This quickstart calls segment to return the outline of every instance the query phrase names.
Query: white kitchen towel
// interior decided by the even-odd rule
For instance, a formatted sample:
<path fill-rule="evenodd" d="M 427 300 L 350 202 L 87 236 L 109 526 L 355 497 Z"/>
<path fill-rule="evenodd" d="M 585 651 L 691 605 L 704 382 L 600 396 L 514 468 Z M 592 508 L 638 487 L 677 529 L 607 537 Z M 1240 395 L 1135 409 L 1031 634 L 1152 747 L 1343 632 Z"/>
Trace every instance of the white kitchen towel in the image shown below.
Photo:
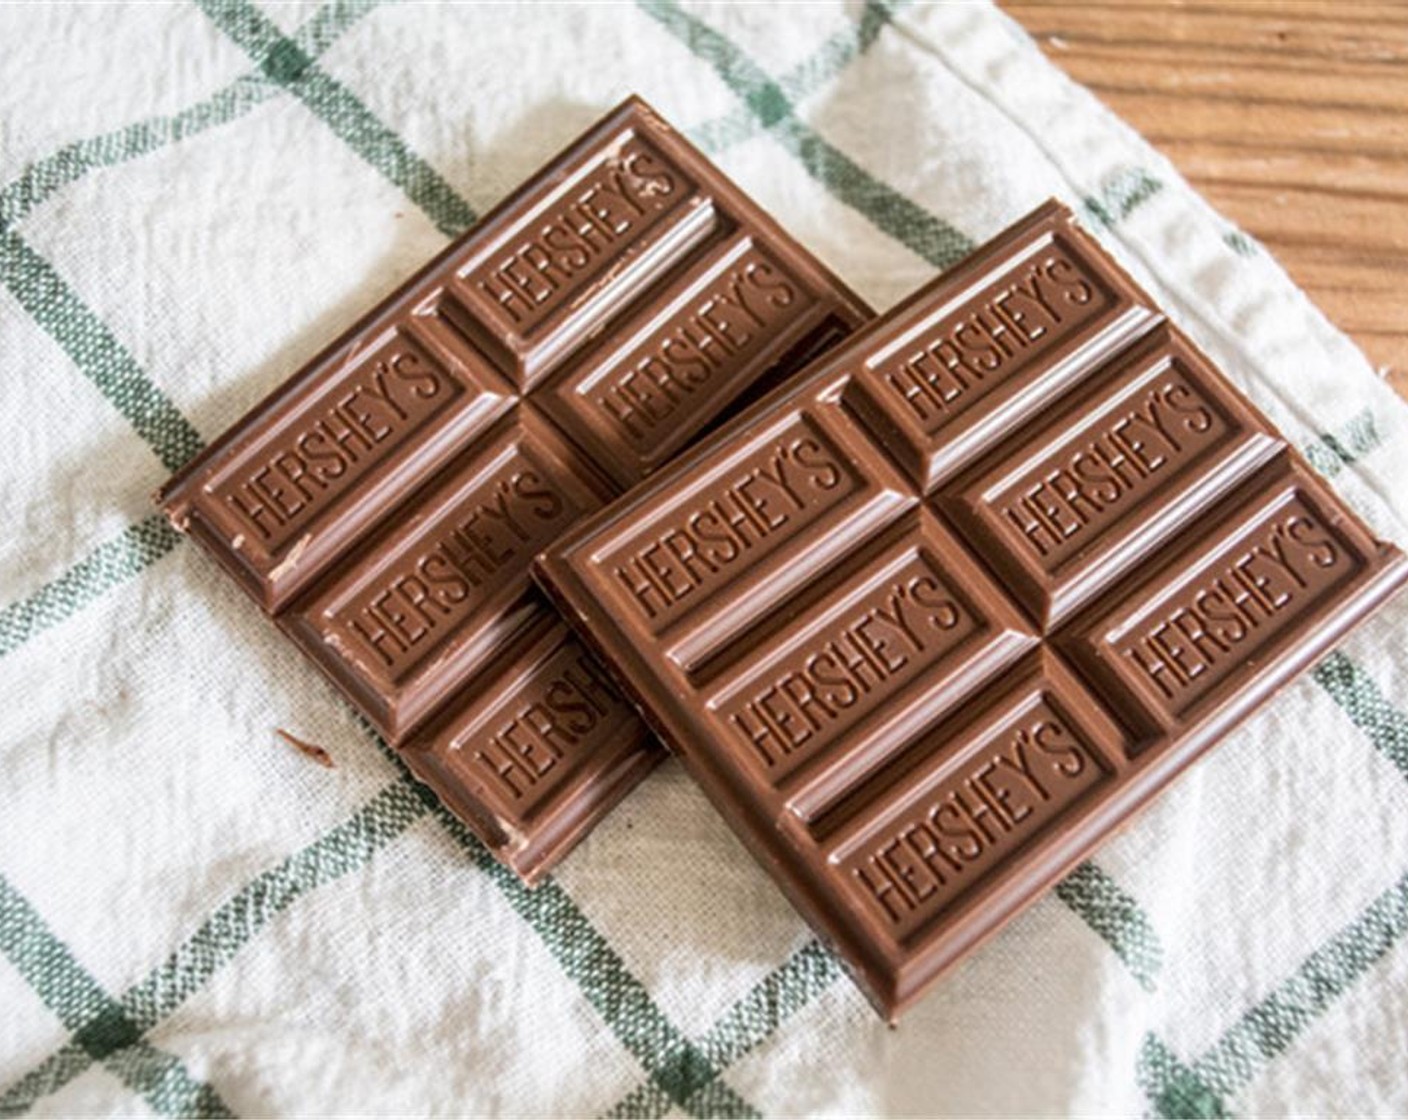
<path fill-rule="evenodd" d="M 1060 195 L 1384 536 L 1408 541 L 1406 409 L 1258 246 L 1210 209 L 1151 148 L 1051 65 L 1015 25 L 989 6 L 722 5 L 268 4 L 208 2 L 149 6 L 24 5 L 0 12 L 0 636 L 0 1113 L 246 1114 L 340 1113 L 563 1115 L 1404 1113 L 1408 1108 L 1408 603 L 1401 597 L 1196 766 L 1133 825 L 947 978 L 894 1030 L 886 1028 L 683 774 L 667 762 L 533 893 L 504 871 L 375 743 L 341 700 L 208 559 L 154 516 L 149 495 L 164 478 L 597 116 L 631 91 L 641 92 L 872 303 L 883 309 L 1048 196 Z M 323 769 L 276 737 L 279 727 L 329 749 L 337 768 Z"/>

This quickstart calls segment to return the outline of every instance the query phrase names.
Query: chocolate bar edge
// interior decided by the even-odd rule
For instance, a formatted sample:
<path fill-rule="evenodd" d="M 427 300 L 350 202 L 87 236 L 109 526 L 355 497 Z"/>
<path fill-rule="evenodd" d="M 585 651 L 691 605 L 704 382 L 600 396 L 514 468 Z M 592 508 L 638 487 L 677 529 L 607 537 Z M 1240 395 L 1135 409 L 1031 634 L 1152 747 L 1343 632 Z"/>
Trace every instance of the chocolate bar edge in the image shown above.
<path fill-rule="evenodd" d="M 535 888 L 574 849 L 580 841 L 668 756 L 652 744 L 648 728 L 643 725 L 619 753 L 613 764 L 593 776 L 587 783 L 561 790 L 547 814 L 549 820 L 528 835 L 495 815 L 485 803 L 466 796 L 450 782 L 441 780 L 419 758 L 420 751 L 405 747 L 398 752 L 417 782 L 427 787 L 453 815 L 459 817 L 496 859 L 515 873 L 529 890 Z"/>

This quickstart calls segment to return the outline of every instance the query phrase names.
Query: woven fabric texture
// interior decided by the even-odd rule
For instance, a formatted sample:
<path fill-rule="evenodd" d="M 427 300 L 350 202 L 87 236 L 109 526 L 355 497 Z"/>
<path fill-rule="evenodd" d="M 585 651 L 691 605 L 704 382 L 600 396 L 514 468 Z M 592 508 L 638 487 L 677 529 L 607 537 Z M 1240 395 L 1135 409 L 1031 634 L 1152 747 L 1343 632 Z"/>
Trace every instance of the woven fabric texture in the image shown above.
<path fill-rule="evenodd" d="M 992 7 L 893 5 L 395 5 L 355 0 L 262 6 L 212 1 L 154 6 L 28 5 L 0 10 L 0 411 L 8 419 L 0 468 L 0 1114 L 244 1115 L 346 1113 L 564 1115 L 1400 1113 L 1408 1101 L 1408 599 L 1400 598 L 1193 769 L 1144 815 L 937 987 L 896 1030 L 887 1030 L 674 763 L 653 774 L 537 891 L 524 890 L 441 808 L 205 556 L 154 517 L 149 495 L 164 478 L 600 114 L 632 90 L 643 94 L 862 294 L 883 309 L 1049 195 L 1060 195 L 1384 537 L 1408 542 L 1408 412 L 1255 242 L 1212 211 L 1147 144 L 1044 60 L 1024 34 Z M 337 768 L 321 768 L 276 737 L 279 728 L 328 748 Z"/>

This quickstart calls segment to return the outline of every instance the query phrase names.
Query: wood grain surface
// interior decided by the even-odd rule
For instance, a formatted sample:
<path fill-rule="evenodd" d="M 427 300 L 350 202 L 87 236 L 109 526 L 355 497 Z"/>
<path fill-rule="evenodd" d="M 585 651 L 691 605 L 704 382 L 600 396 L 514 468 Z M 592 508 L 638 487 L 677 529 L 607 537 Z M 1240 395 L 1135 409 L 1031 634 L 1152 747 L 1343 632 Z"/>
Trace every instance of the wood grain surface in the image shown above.
<path fill-rule="evenodd" d="M 1003 0 L 1002 7 L 1025 26 L 1052 60 L 1093 91 L 1162 151 L 1216 208 L 1268 248 L 1327 315 L 1355 340 L 1400 393 L 1408 397 L 1408 70 L 1408 3 L 1295 2 L 1079 3 Z"/>

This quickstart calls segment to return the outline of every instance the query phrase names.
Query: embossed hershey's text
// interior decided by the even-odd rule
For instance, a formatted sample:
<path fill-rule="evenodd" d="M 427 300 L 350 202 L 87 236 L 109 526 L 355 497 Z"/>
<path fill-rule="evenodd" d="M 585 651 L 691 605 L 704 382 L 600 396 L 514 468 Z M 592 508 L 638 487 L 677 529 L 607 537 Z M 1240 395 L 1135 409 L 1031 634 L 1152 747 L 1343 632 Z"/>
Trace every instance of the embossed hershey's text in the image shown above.
<path fill-rule="evenodd" d="M 765 648 L 758 651 L 757 662 L 763 666 L 736 688 L 721 709 L 727 728 L 774 781 L 822 751 L 859 720 L 933 665 L 975 631 L 978 623 L 948 588 L 945 577 L 924 551 L 918 550 L 878 580 L 868 569 L 835 591 L 837 600 L 848 605 L 846 612 L 827 621 L 778 658 Z"/>
<path fill-rule="evenodd" d="M 262 445 L 214 488 L 215 496 L 241 527 L 272 552 L 294 537 L 335 500 L 460 394 L 461 386 L 400 335 L 345 373 L 300 411 L 275 441 Z"/>
<path fill-rule="evenodd" d="M 801 416 L 782 433 L 761 445 L 699 497 L 652 520 L 645 533 L 611 555 L 604 566 L 632 609 L 658 627 L 666 624 L 726 580 L 738 567 L 771 551 L 800 532 L 857 489 L 857 482 L 836 448 Z"/>
<path fill-rule="evenodd" d="M 650 146 L 634 138 L 579 180 L 565 197 L 545 211 L 535 211 L 518 236 L 509 240 L 504 251 L 465 276 L 466 283 L 516 328 L 529 329 L 564 304 L 566 298 L 621 251 L 621 243 L 639 235 L 694 188 L 684 175 Z"/>
<path fill-rule="evenodd" d="M 994 506 L 1017 539 L 1047 571 L 1131 508 L 1141 498 L 1207 448 L 1214 446 L 1228 434 L 1228 423 L 1220 411 L 1202 395 L 1197 384 L 1177 370 L 1172 370 L 1117 410 L 1104 415 L 1063 446 L 1045 462 L 997 498 Z"/>
<path fill-rule="evenodd" d="M 682 311 L 659 326 L 645 344 L 605 377 L 593 380 L 588 394 L 613 438 L 640 450 L 655 446 L 697 415 L 701 398 L 706 400 L 716 385 L 727 385 L 735 372 L 808 306 L 797 283 L 758 246 L 750 246 L 746 253 L 707 285 Z"/>
<path fill-rule="evenodd" d="M 1111 305 L 1108 294 L 1082 260 L 1058 241 L 1053 241 L 1038 255 L 1007 274 L 976 305 L 968 304 L 960 313 L 946 317 L 927 330 L 895 360 L 882 364 L 875 371 L 880 387 L 927 432 L 933 433 L 986 395 L 1012 370 L 1048 353 Z"/>
<path fill-rule="evenodd" d="M 844 863 L 844 872 L 867 906 L 901 939 L 920 927 L 970 886 L 986 877 L 992 866 L 1011 854 L 1103 776 L 1102 763 L 1064 716 L 1044 696 L 1036 703 L 1019 707 L 1017 715 L 998 732 L 965 752 L 962 763 L 950 768 L 902 814 Z"/>
<path fill-rule="evenodd" d="M 558 536 L 583 511 L 555 480 L 520 449 L 495 470 L 487 472 L 473 489 L 409 548 L 391 557 L 375 578 L 365 581 L 358 593 L 337 608 L 333 617 L 356 644 L 389 670 L 398 671 L 479 609 L 500 589 L 513 584 L 528 588 L 526 565 L 536 551 Z"/>
<path fill-rule="evenodd" d="M 1175 573 L 1180 585 L 1160 598 L 1164 605 L 1123 634 L 1114 645 L 1121 672 L 1143 682 L 1171 718 L 1175 718 L 1269 643 L 1326 593 L 1356 575 L 1363 563 L 1299 494 L 1253 526 L 1236 546 L 1190 576 L 1182 571 Z"/>
<path fill-rule="evenodd" d="M 582 757 L 603 744 L 632 713 L 598 664 L 571 642 L 526 678 L 493 718 L 464 747 L 494 793 L 514 804 L 542 796 L 567 759 Z"/>

